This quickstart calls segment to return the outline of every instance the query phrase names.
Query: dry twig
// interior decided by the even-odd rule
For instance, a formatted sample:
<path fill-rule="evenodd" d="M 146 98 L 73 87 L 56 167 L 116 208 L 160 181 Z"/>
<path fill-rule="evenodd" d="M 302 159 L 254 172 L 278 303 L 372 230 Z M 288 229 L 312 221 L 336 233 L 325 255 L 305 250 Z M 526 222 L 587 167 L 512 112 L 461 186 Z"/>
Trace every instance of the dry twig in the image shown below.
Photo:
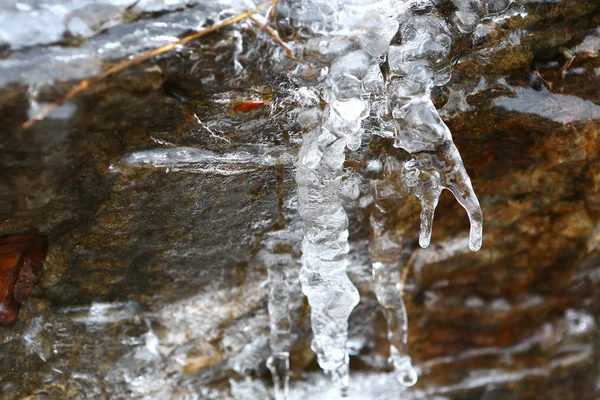
<path fill-rule="evenodd" d="M 261 29 L 266 30 L 276 43 L 280 45 L 285 51 L 288 57 L 292 60 L 296 61 L 300 61 L 295 58 L 292 51 L 280 38 L 276 31 L 275 31 L 269 26 L 267 20 L 267 23 L 263 24 L 254 17 L 249 15 L 249 19 L 257 25 Z"/>
<path fill-rule="evenodd" d="M 561 46 L 559 50 L 567 60 L 561 69 L 561 74 L 563 79 L 565 78 L 569 69 L 576 58 L 576 54 L 575 56 L 570 50 L 566 48 Z"/>
<path fill-rule="evenodd" d="M 535 70 L 534 72 L 537 77 L 545 84 L 549 91 L 553 92 L 553 86 L 551 82 L 549 82 L 545 79 L 543 77 L 539 72 L 540 71 Z"/>

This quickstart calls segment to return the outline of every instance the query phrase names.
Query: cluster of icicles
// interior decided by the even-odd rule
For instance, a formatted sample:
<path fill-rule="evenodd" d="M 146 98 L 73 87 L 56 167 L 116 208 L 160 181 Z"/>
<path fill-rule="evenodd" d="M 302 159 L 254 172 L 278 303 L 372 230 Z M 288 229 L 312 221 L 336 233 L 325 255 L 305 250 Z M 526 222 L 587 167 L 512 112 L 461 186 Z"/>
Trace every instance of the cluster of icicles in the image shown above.
<path fill-rule="evenodd" d="M 370 247 L 375 292 L 387 318 L 390 347 L 390 362 L 399 381 L 408 387 L 417 382 L 417 374 L 407 350 L 407 317 L 400 286 L 399 266 L 408 259 L 401 239 L 386 230 L 387 200 L 399 199 L 409 194 L 417 196 L 421 203 L 421 222 L 419 242 L 422 247 L 429 246 L 435 209 L 442 190 L 448 188 L 467 212 L 471 225 L 469 245 L 474 252 L 481 247 L 483 217 L 479 203 L 449 130 L 440 117 L 431 99 L 432 87 L 446 84 L 451 76 L 450 51 L 453 37 L 473 31 L 491 8 L 506 8 L 509 0 L 454 0 L 456 10 L 450 23 L 439 15 L 432 0 L 281 0 L 278 5 L 278 28 L 295 33 L 291 43 L 297 56 L 302 59 L 291 77 L 299 84 L 319 93 L 323 106 L 302 112 L 302 125 L 306 130 L 296 166 L 299 212 L 303 222 L 301 285 L 310 305 L 313 335 L 312 348 L 317 355 L 320 367 L 331 376 L 343 395 L 347 392 L 349 383 L 349 356 L 346 348 L 348 317 L 359 301 L 359 293 L 347 276 L 348 221 L 341 197 L 346 147 L 351 151 L 360 148 L 364 120 L 369 117 L 376 121 L 373 133 L 394 139 L 394 145 L 409 152 L 412 158 L 405 162 L 388 155 L 383 168 L 385 180 L 372 182 L 372 195 L 375 206 L 370 218 L 372 237 Z M 273 375 L 276 399 L 288 398 L 290 335 L 291 326 L 288 304 L 286 264 L 292 261 L 279 258 L 269 266 L 271 335 L 270 342 L 272 353 L 267 364 Z"/>

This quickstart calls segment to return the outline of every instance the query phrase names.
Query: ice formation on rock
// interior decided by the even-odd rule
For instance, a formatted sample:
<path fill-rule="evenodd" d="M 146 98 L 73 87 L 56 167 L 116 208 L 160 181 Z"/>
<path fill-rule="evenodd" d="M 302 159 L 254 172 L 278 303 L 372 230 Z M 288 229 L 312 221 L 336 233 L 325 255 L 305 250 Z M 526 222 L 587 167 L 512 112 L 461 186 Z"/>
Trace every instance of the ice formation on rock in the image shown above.
<path fill-rule="evenodd" d="M 402 44 L 390 46 L 388 53 L 389 77 L 387 87 L 388 105 L 395 128 L 395 146 L 410 152 L 413 158 L 403 165 L 402 183 L 405 191 L 418 197 L 421 202 L 421 229 L 419 242 L 422 247 L 427 247 L 430 242 L 434 212 L 443 189 L 449 189 L 467 212 L 471 222 L 470 247 L 474 252 L 481 247 L 483 217 L 479 203 L 448 128 L 442 120 L 435 107 L 431 98 L 431 91 L 434 86 L 447 83 L 451 74 L 449 55 L 452 41 L 449 30 L 442 18 L 431 14 L 405 16 L 400 29 Z"/>
<path fill-rule="evenodd" d="M 295 38 L 296 52 L 305 62 L 296 69 L 296 81 L 301 85 L 314 87 L 319 91 L 323 106 L 312 113 L 312 120 L 302 122 L 306 130 L 297 164 L 298 204 L 304 227 L 301 284 L 310 305 L 314 337 L 312 347 L 317 354 L 319 366 L 331 375 L 344 394 L 348 388 L 347 319 L 359 300 L 358 292 L 346 274 L 348 246 L 348 221 L 340 198 L 346 149 L 356 150 L 361 146 L 362 122 L 371 113 L 370 94 L 377 91 L 380 100 L 373 105 L 383 127 L 388 127 L 396 146 L 410 152 L 412 159 L 398 165 L 401 171 L 398 198 L 408 193 L 419 197 L 422 206 L 420 244 L 423 248 L 429 245 L 434 212 L 442 189 L 449 189 L 468 213 L 471 223 L 470 247 L 474 252 L 480 248 L 482 237 L 482 215 L 480 207 L 449 130 L 440 117 L 431 99 L 432 87 L 446 84 L 452 75 L 449 57 L 452 40 L 450 30 L 443 18 L 436 16 L 431 3 L 426 1 L 362 0 L 335 2 L 321 0 L 279 1 L 279 27 L 282 34 Z M 384 308 L 389 325 L 390 357 L 398 378 L 405 385 L 413 385 L 418 377 L 407 352 L 406 313 L 399 286 L 400 279 L 398 269 L 403 245 L 391 242 L 374 218 L 373 269 L 377 298 Z M 462 10 L 471 10 L 471 3 L 458 8 L 457 15 L 465 26 L 479 20 Z M 380 68 L 386 54 L 389 68 L 385 80 Z M 399 43 L 389 44 L 399 31 Z"/>
<path fill-rule="evenodd" d="M 232 96 L 222 87 L 231 85 L 235 90 L 248 82 L 233 76 L 228 84 L 219 86 L 207 79 L 210 93 L 213 89 L 223 102 L 211 105 L 202 116 L 196 129 L 222 143 L 205 149 L 184 146 L 197 146 L 206 141 L 175 140 L 171 143 L 162 140 L 169 137 L 171 131 L 153 140 L 163 148 L 147 150 L 145 141 L 139 149 L 137 139 L 123 142 L 134 151 L 115 167 L 111 165 L 112 179 L 119 180 L 110 197 L 98 212 L 97 225 L 92 227 L 95 236 L 93 241 L 79 245 L 78 229 L 74 236 L 69 234 L 64 237 L 54 260 L 58 260 L 76 244 L 72 259 L 87 258 L 108 263 L 115 260 L 103 255 L 113 251 L 112 246 L 125 247 L 120 240 L 136 252 L 142 248 L 143 254 L 134 254 L 132 268 L 142 265 L 155 257 L 155 250 L 165 251 L 164 270 L 181 281 L 191 276 L 194 282 L 183 288 L 198 291 L 200 279 L 194 275 L 195 265 L 211 265 L 210 279 L 215 281 L 213 286 L 195 296 L 184 298 L 179 295 L 163 301 L 164 291 L 153 298 L 153 305 L 160 306 L 167 302 L 163 310 L 147 310 L 149 302 L 143 297 L 144 307 L 135 302 L 117 303 L 94 302 L 91 306 L 69 307 L 57 311 L 43 299 L 32 299 L 26 317 L 23 321 L 28 326 L 16 327 L 15 333 L 5 330 L 4 342 L 9 357 L 30 353 L 34 358 L 17 366 L 16 371 L 3 385 L 3 392 L 17 393 L 23 387 L 35 387 L 29 377 L 41 378 L 48 387 L 59 388 L 64 398 L 72 386 L 80 385 L 89 396 L 123 396 L 151 398 L 227 398 L 230 394 L 221 383 L 234 372 L 241 375 L 251 373 L 260 376 L 260 372 L 248 369 L 248 365 L 258 366 L 268 355 L 266 338 L 262 334 L 267 324 L 263 306 L 267 296 L 259 285 L 263 279 L 263 272 L 268 271 L 270 285 L 268 295 L 271 333 L 270 349 L 273 353 L 268 363 L 276 382 L 276 397 L 286 398 L 289 370 L 290 318 L 299 314 L 289 309 L 299 302 L 289 301 L 290 282 L 295 282 L 289 271 L 294 269 L 293 256 L 281 253 L 277 245 L 294 241 L 265 234 L 264 268 L 232 289 L 225 277 L 216 276 L 227 270 L 228 264 L 216 265 L 203 261 L 198 262 L 198 255 L 210 251 L 215 255 L 227 254 L 229 243 L 206 244 L 195 237 L 208 232 L 218 241 L 245 222 L 225 212 L 221 215 L 211 214 L 201 219 L 192 214 L 205 213 L 210 206 L 221 211 L 240 209 L 245 214 L 257 215 L 249 224 L 256 233 L 272 222 L 269 213 L 261 208 L 243 208 L 244 202 L 233 202 L 214 206 L 217 192 L 225 198 L 230 194 L 231 182 L 241 182 L 232 176 L 257 171 L 256 176 L 264 177 L 262 171 L 270 171 L 277 161 L 287 163 L 295 156 L 295 137 L 280 148 L 273 147 L 270 140 L 276 128 L 267 126 L 257 119 L 247 118 L 244 128 L 249 131 L 264 127 L 266 135 L 257 135 L 257 143 L 241 144 L 242 140 L 229 140 L 230 136 L 218 136 L 221 132 L 213 127 L 219 127 L 228 117 L 215 111 Z M 406 384 L 414 383 L 414 373 L 407 346 L 407 318 L 402 296 L 404 277 L 401 267 L 409 263 L 410 249 L 404 237 L 394 231 L 394 222 L 390 217 L 405 194 L 412 193 L 420 197 L 424 204 L 424 224 L 421 243 L 426 244 L 429 240 L 434 208 L 441 189 L 454 185 L 471 212 L 476 222 L 480 221 L 476 200 L 469 202 L 472 191 L 449 133 L 433 107 L 429 95 L 432 85 L 441 84 L 449 77 L 447 57 L 449 42 L 457 34 L 467 34 L 474 30 L 474 41 L 490 36 L 496 18 L 508 18 L 500 16 L 487 19 L 483 25 L 479 22 L 488 13 L 500 12 L 509 2 L 505 0 L 494 1 L 453 0 L 457 11 L 447 11 L 443 19 L 437 17 L 431 1 L 371 2 L 358 12 L 359 2 L 327 4 L 322 16 L 313 10 L 323 11 L 319 5 L 304 11 L 289 11 L 304 6 L 302 1 L 283 4 L 281 12 L 300 13 L 289 25 L 296 30 L 294 34 L 299 40 L 295 55 L 313 65 L 310 70 L 301 64 L 294 74 L 306 92 L 320 93 L 324 105 L 302 115 L 312 117 L 313 125 L 308 130 L 311 139 L 303 150 L 304 160 L 315 156 L 315 166 L 304 165 L 300 171 L 316 175 L 315 179 L 304 184 L 304 204 L 309 210 L 303 214 L 312 228 L 326 226 L 336 218 L 341 222 L 324 233 L 331 235 L 318 242 L 319 246 L 334 245 L 340 247 L 334 262 L 314 255 L 305 265 L 323 267 L 319 274 L 307 275 L 328 279 L 346 278 L 342 274 L 327 274 L 326 266 L 344 266 L 346 240 L 347 228 L 341 205 L 343 196 L 335 193 L 341 191 L 345 178 L 342 169 L 344 146 L 354 149 L 360 145 L 362 109 L 375 108 L 381 120 L 377 127 L 388 127 L 390 132 L 387 136 L 396 138 L 396 144 L 409 152 L 409 162 L 404 162 L 389 156 L 374 161 L 385 163 L 385 169 L 392 172 L 383 181 L 397 180 L 374 195 L 370 224 L 373 236 L 370 244 L 374 289 L 388 320 L 391 357 L 397 375 Z M 30 117 L 49 99 L 47 93 L 61 92 L 67 81 L 85 78 L 101 69 L 104 64 L 177 39 L 188 31 L 209 25 L 239 11 L 253 7 L 250 1 L 218 0 L 208 2 L 147 0 L 137 3 L 136 8 L 147 14 L 125 20 L 119 10 L 134 3 L 134 0 L 106 0 L 107 7 L 96 8 L 93 0 L 9 0 L 0 7 L 5 10 L 9 6 L 15 10 L 0 16 L 7 24 L 0 24 L 0 44 L 1 62 L 0 85 L 14 84 L 20 88 L 29 85 Z M 564 317 L 551 323 L 546 322 L 530 336 L 506 347 L 492 345 L 483 348 L 465 349 L 449 356 L 444 355 L 419 365 L 424 371 L 442 365 L 466 365 L 468 359 L 478 357 L 498 357 L 502 368 L 470 371 L 466 369 L 463 378 L 450 386 L 432 387 L 421 398 L 432 398 L 434 392 L 444 395 L 471 390 L 504 392 L 503 383 L 517 386 L 525 380 L 569 374 L 569 369 L 564 365 L 584 366 L 594 349 L 586 343 L 582 345 L 572 340 L 578 336 L 592 335 L 594 330 L 594 317 L 583 310 L 568 309 Z M 583 121 L 586 116 L 596 116 L 600 108 L 575 96 L 557 95 L 531 88 L 511 87 L 500 79 L 498 83 L 511 95 L 490 97 L 491 105 L 520 113 L 530 113 L 542 118 L 564 123 Z M 358 373 L 352 377 L 351 395 L 355 398 L 385 398 L 398 387 L 393 377 L 379 373 Z M 544 305 L 544 297 L 535 295 L 515 304 L 509 299 L 486 300 L 473 295 L 465 300 L 465 306 L 481 313 L 497 310 L 504 318 L 511 310 L 531 308 L 527 313 L 536 312 L 537 304 Z M 447 248 L 435 250 L 435 245 L 417 253 L 411 261 L 418 268 L 450 256 L 455 252 L 468 251 L 468 240 L 462 236 L 453 242 L 446 241 Z M 321 378 L 308 373 L 300 384 L 291 390 L 297 398 L 323 398 Z M 548 362 L 535 368 L 518 368 L 505 362 L 513 357 L 524 358 L 529 349 L 541 347 Z M 143 245 L 130 239 L 140 233 L 156 232 L 174 237 L 183 237 L 182 243 L 163 249 L 157 240 L 148 241 Z M 237 47 L 233 61 L 239 67 L 245 64 L 240 39 L 247 40 L 245 27 L 251 26 L 249 22 L 240 29 L 224 32 L 223 36 L 234 40 Z M 240 380 L 231 379 L 231 394 L 240 398 L 250 398 L 249 394 L 266 393 L 255 389 L 263 383 L 255 379 L 244 377 L 248 387 L 252 386 L 253 391 L 242 392 Z M 169 207 L 138 188 L 157 186 L 169 191 L 168 199 L 176 199 L 177 206 Z M 124 219 L 114 218 L 106 210 L 122 210 L 124 205 L 142 205 L 142 199 L 147 199 L 148 211 L 143 207 L 134 207 L 145 211 L 138 214 L 133 212 Z M 179 172 L 185 187 L 181 183 L 171 186 L 156 185 L 163 182 L 152 168 L 160 168 L 171 174 Z M 200 66 L 207 59 L 195 48 L 180 47 L 178 58 L 169 61 L 197 58 Z M 401 10 L 397 18 L 386 18 L 375 12 L 368 12 L 373 4 L 385 4 L 382 8 Z M 586 284 L 593 272 L 577 265 L 573 281 L 580 286 Z M 441 308 L 450 304 L 434 291 L 425 294 L 426 301 Z M 121 153 L 108 151 L 94 160 L 94 169 L 104 164 L 108 156 L 112 162 Z M 589 36 L 576 50 L 584 53 L 595 51 L 593 36 Z M 75 103 L 70 103 L 50 118 L 68 118 L 75 109 Z M 187 203 L 180 203 L 184 191 L 203 195 Z M 224 227 L 220 234 L 211 230 L 213 225 L 203 225 L 196 223 L 204 219 Z M 323 214 L 328 220 L 320 221 L 317 216 L 328 206 L 335 206 L 336 214 Z M 111 367 L 107 378 L 96 368 L 98 360 Z M 453 94 L 459 96 L 465 106 L 475 108 L 467 103 L 468 91 L 459 90 Z M 313 193 L 328 200 L 310 208 Z M 290 96 L 290 86 L 276 88 L 280 97 Z M 172 16 L 166 11 L 178 6 L 182 7 L 189 3 L 189 7 Z M 115 102 L 109 99 L 106 104 L 134 106 L 138 101 Z M 332 299 L 319 291 L 324 285 L 307 287 L 327 300 Z M 396 36 L 388 55 L 389 40 L 383 40 L 379 35 Z M 519 40 L 520 33 L 511 26 L 510 41 Z M 152 115 L 143 113 L 127 118 L 123 126 L 128 127 L 127 121 Z M 549 341 L 553 344 L 560 341 L 559 346 L 552 346 L 553 357 L 546 354 Z M 161 226 L 160 216 L 169 214 L 175 216 Z M 500 45 L 485 49 L 488 53 L 498 55 Z M 432 286 L 452 285 L 450 280 L 432 282 Z M 209 175 L 196 178 L 186 177 L 190 171 Z M 190 236 L 180 235 L 181 229 L 193 226 Z M 45 80 L 66 80 L 59 86 L 47 84 Z M 20 115 L 28 110 L 16 103 L 15 113 Z M 376 103 L 368 94 L 377 90 L 380 102 Z M 369 337 L 365 334 L 357 344 L 356 349 L 365 344 Z M 481 93 L 488 93 L 486 81 L 482 76 Z M 318 19 L 315 26 L 301 22 L 314 17 Z M 73 158 L 79 147 L 68 139 L 67 147 L 73 146 Z M 321 343 L 327 344 L 327 331 L 322 329 Z M 228 221 L 234 219 L 237 225 L 221 224 L 221 217 Z M 66 30 L 77 40 L 63 40 Z M 71 200 L 68 186 L 60 195 Z M 204 186 L 193 183 L 211 179 L 211 184 Z M 132 262 L 132 253 L 123 255 L 122 260 Z M 26 9 L 33 9 L 37 14 L 16 13 Z M 287 117 L 287 112 L 272 124 L 285 124 L 280 121 Z M 471 242 L 473 247 L 479 247 L 477 234 Z M 189 223 L 185 220 L 186 210 L 192 210 Z M 121 23 L 118 29 L 110 28 L 105 24 Z M 187 67 L 164 70 L 165 75 Z M 140 68 L 140 76 L 147 78 L 150 74 Z M 338 157 L 333 166 L 326 163 L 332 157 Z M 361 93 L 345 97 L 345 90 Z M 218 390 L 205 383 L 219 382 Z M 98 116 L 102 119 L 108 112 L 100 109 Z M 343 320 L 349 311 L 345 308 L 339 318 Z M 444 179 L 450 173 L 455 175 L 446 184 Z M 386 81 L 381 74 L 379 64 L 383 64 Z M 593 237 L 587 243 L 589 251 L 593 246 Z M 229 49 L 225 42 L 218 53 Z M 368 66 L 365 74 L 362 69 L 366 58 Z M 389 208 L 385 202 L 390 199 L 395 203 Z M 31 30 L 32 23 L 44 29 Z M 337 4 L 354 7 L 347 11 Z M 414 389 L 406 397 L 411 397 L 419 391 Z M 401 25 L 402 29 L 398 35 L 393 31 Z M 361 79 L 362 91 L 355 89 Z M 230 258 L 240 260 L 240 252 Z M 311 298 L 313 307 L 320 299 Z M 147 168 L 148 171 L 132 170 L 139 167 Z M 161 72 L 155 64 L 150 70 Z M 104 95 L 96 99 L 103 105 Z M 245 52 L 252 50 L 246 41 Z M 148 220 L 152 223 L 140 223 L 135 220 Z M 288 107 L 290 113 L 297 111 L 295 107 Z M 316 311 L 329 312 L 325 306 Z M 62 132 L 51 127 L 48 132 Z M 151 283 L 144 278 L 137 283 Z M 480 363 L 476 361 L 469 365 L 477 367 Z M 209 40 L 201 49 L 211 46 Z M 595 68 L 596 74 L 600 76 L 600 68 Z M 107 145 L 113 140 L 109 134 Z M 568 111 L 581 108 L 582 112 Z M 39 21 L 49 22 L 47 27 Z M 244 189 L 240 197 L 247 196 Z M 115 233 L 120 239 L 114 242 Z M 324 134 L 325 129 L 333 138 Z M 524 25 L 533 28 L 540 25 Z M 38 92 L 46 94 L 38 98 Z M 54 176 L 51 168 L 48 176 Z M 12 35 L 5 36 L 8 29 Z M 75 120 L 66 122 L 80 124 Z M 121 250 L 115 251 L 118 258 Z M 249 238 L 252 232 L 245 232 Z M 13 101 L 8 97 L 7 104 Z"/>
<path fill-rule="evenodd" d="M 379 1 L 351 1 L 344 4 L 321 1 L 309 0 L 298 2 L 281 2 L 279 10 L 289 28 L 307 36 L 302 42 L 304 59 L 311 65 L 300 71 L 302 83 L 317 86 L 325 106 L 304 136 L 297 164 L 296 180 L 298 185 L 299 211 L 304 223 L 304 237 L 302 247 L 302 267 L 300 275 L 303 291 L 309 300 L 314 337 L 312 345 L 322 369 L 330 374 L 344 394 L 349 384 L 348 365 L 349 360 L 346 346 L 348 317 L 359 300 L 359 293 L 346 274 L 348 246 L 348 220 L 340 197 L 346 148 L 356 151 L 361 145 L 362 121 L 369 116 L 368 89 L 378 71 L 378 58 L 386 49 L 397 28 L 396 20 L 386 17 Z"/>

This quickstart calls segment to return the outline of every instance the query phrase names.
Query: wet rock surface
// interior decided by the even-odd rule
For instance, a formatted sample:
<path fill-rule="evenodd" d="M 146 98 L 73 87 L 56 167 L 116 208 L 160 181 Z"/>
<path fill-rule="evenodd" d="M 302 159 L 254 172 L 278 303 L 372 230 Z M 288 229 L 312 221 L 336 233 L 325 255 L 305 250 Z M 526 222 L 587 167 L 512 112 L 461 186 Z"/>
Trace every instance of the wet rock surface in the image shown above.
<path fill-rule="evenodd" d="M 264 363 L 268 357 L 267 272 L 260 254 L 273 233 L 287 226 L 287 245 L 274 250 L 299 260 L 301 231 L 298 221 L 293 165 L 303 132 L 296 118 L 304 105 L 293 84 L 282 78 L 279 47 L 249 23 L 213 34 L 110 78 L 24 133 L 18 128 L 40 105 L 66 93 L 73 83 L 130 54 L 136 54 L 219 16 L 218 9 L 186 2 L 164 8 L 151 1 L 132 9 L 116 1 L 98 12 L 71 10 L 70 31 L 4 41 L 0 53 L 0 236 L 36 229 L 48 237 L 49 249 L 40 281 L 23 304 L 15 325 L 0 328 L 0 391 L 3 399 L 267 398 L 270 378 Z M 346 169 L 362 178 L 361 199 L 347 201 L 351 247 L 350 277 L 361 293 L 361 302 L 350 317 L 351 398 L 381 398 L 383 392 L 391 398 L 506 399 L 595 399 L 600 397 L 599 272 L 600 167 L 597 143 L 600 130 L 600 5 L 594 0 L 570 0 L 559 2 L 529 1 L 514 5 L 480 32 L 453 47 L 456 63 L 451 81 L 437 92 L 436 105 L 452 132 L 483 208 L 485 221 L 483 248 L 475 254 L 468 251 L 468 218 L 448 193 L 441 196 L 430 248 L 418 248 L 419 202 L 412 197 L 393 206 L 392 230 L 406 239 L 406 250 L 413 254 L 405 298 L 409 319 L 409 348 L 421 377 L 415 388 L 403 389 L 389 373 L 385 318 L 373 292 L 368 245 L 368 180 L 380 177 L 365 165 L 395 151 L 391 139 L 366 138 L 359 151 L 347 154 Z M 291 288 L 294 345 L 291 357 L 293 398 L 320 398 L 330 387 L 321 376 L 310 348 L 309 310 L 297 285 Z M 261 101 L 270 90 L 269 104 L 242 113 L 229 106 Z M 14 4 L 6 6 L 19 16 L 33 13 Z"/>

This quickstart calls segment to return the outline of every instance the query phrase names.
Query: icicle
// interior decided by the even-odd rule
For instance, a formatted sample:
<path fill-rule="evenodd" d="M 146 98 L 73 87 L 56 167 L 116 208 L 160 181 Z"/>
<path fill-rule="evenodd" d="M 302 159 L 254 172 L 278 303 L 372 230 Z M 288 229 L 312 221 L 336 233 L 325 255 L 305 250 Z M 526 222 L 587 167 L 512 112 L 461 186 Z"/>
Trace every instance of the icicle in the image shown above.
<path fill-rule="evenodd" d="M 470 242 L 470 249 L 475 252 L 481 247 L 483 217 L 480 206 L 459 153 L 454 144 L 450 131 L 439 115 L 431 99 L 430 93 L 433 86 L 446 84 L 450 77 L 450 67 L 448 59 L 451 45 L 451 38 L 444 20 L 432 15 L 410 16 L 401 26 L 402 44 L 390 47 L 388 54 L 388 61 L 390 69 L 390 81 L 387 88 L 389 105 L 396 131 L 395 146 L 405 149 L 414 157 L 404 165 L 402 181 L 407 192 L 415 195 L 421 200 L 421 229 L 419 242 L 422 247 L 427 247 L 430 241 L 434 212 L 443 189 L 449 189 L 467 212 L 471 223 Z"/>
<path fill-rule="evenodd" d="M 267 267 L 268 279 L 268 307 L 270 327 L 270 346 L 271 354 L 267 361 L 267 365 L 273 378 L 275 400 L 287 400 L 289 396 L 290 364 L 289 360 L 291 341 L 290 290 L 292 285 L 291 278 L 294 274 L 292 269 L 295 265 L 292 255 L 286 249 L 289 245 L 289 240 L 295 237 L 289 225 L 286 229 L 267 233 L 263 239 L 263 247 L 258 256 L 261 262 Z"/>
<path fill-rule="evenodd" d="M 332 63 L 322 93 L 323 98 L 327 104 L 322 117 L 321 125 L 305 135 L 299 157 L 296 179 L 298 184 L 300 214 L 304 222 L 304 232 L 301 283 L 312 309 L 313 349 L 317 354 L 319 366 L 330 373 L 343 395 L 347 390 L 349 381 L 348 356 L 345 346 L 347 335 L 347 320 L 353 308 L 358 304 L 359 294 L 346 275 L 348 244 L 348 221 L 340 199 L 341 182 L 346 146 L 353 151 L 360 147 L 362 132 L 361 122 L 368 116 L 368 101 L 364 99 L 363 81 L 368 77 L 372 57 L 364 51 L 358 50 L 336 57 Z"/>
<path fill-rule="evenodd" d="M 417 381 L 418 377 L 408 352 L 408 339 L 407 334 L 408 324 L 406 310 L 402 295 L 402 287 L 404 280 L 400 274 L 400 266 L 408 267 L 408 255 L 404 249 L 409 246 L 403 246 L 402 239 L 393 234 L 391 229 L 386 224 L 390 214 L 378 203 L 370 216 L 371 238 L 369 247 L 372 259 L 372 271 L 376 297 L 383 308 L 388 326 L 388 338 L 390 345 L 390 356 L 389 360 L 393 367 L 396 376 L 400 383 L 406 386 L 413 386 Z M 380 199 L 375 198 L 376 202 Z"/>
<path fill-rule="evenodd" d="M 273 378 L 274 386 L 274 392 L 275 400 L 287 400 L 289 397 L 289 381 L 290 377 L 289 370 L 290 366 L 289 359 L 289 352 L 283 352 L 277 353 L 273 352 L 267 361 L 267 366 L 269 369 Z"/>
<path fill-rule="evenodd" d="M 348 246 L 348 220 L 340 199 L 345 149 L 355 150 L 360 147 L 362 135 L 362 122 L 369 114 L 368 92 L 376 79 L 382 80 L 378 66 L 378 57 L 385 52 L 398 27 L 394 18 L 386 17 L 380 8 L 383 3 L 377 1 L 349 2 L 342 7 L 340 3 L 321 0 L 306 0 L 298 1 L 282 0 L 279 4 L 280 14 L 288 18 L 281 25 L 308 32 L 312 35 L 302 44 L 303 52 L 314 69 L 308 80 L 315 79 L 315 70 L 320 72 L 321 97 L 325 104 L 320 123 L 304 135 L 297 165 L 297 178 L 299 211 L 304 223 L 302 266 L 300 276 L 303 293 L 307 296 L 311 309 L 311 318 L 314 337 L 312 345 L 322 369 L 329 373 L 343 395 L 347 392 L 349 381 L 349 358 L 346 348 L 348 316 L 359 301 L 359 293 L 346 274 Z"/>
<path fill-rule="evenodd" d="M 372 271 L 375 284 L 375 290 L 377 298 L 384 310 L 388 326 L 388 339 L 390 343 L 390 362 L 394 369 L 395 374 L 400 383 L 406 386 L 412 386 L 417 382 L 418 376 L 408 353 L 407 334 L 408 325 L 406 308 L 401 294 L 399 266 L 396 263 L 390 264 L 375 262 L 372 265 Z"/>
<path fill-rule="evenodd" d="M 289 360 L 291 323 L 289 309 L 289 288 L 286 270 L 286 266 L 291 264 L 291 258 L 285 262 L 286 260 L 268 265 L 268 273 L 269 295 L 268 308 L 270 319 L 270 343 L 271 355 L 266 363 L 273 377 L 275 397 L 276 400 L 284 400 L 288 399 L 289 386 Z"/>
<path fill-rule="evenodd" d="M 324 129 L 306 134 L 297 171 L 296 178 L 298 185 L 300 214 L 304 222 L 304 237 L 302 247 L 302 266 L 300 276 L 303 293 L 307 296 L 311 309 L 311 318 L 314 336 L 312 347 L 318 357 L 319 365 L 326 371 L 331 373 L 334 380 L 343 393 L 348 388 L 348 357 L 345 346 L 347 337 L 347 320 L 352 310 L 358 303 L 359 297 L 358 292 L 349 279 L 346 273 L 348 246 L 348 221 L 339 196 L 344 155 L 345 140 L 338 138 Z"/>
<path fill-rule="evenodd" d="M 361 121 L 368 116 L 368 102 L 362 98 L 363 92 L 362 83 L 369 69 L 370 57 L 363 51 L 354 51 L 336 58 L 331 64 L 330 71 L 322 91 L 322 95 L 327 104 L 322 117 L 321 125 L 305 135 L 297 166 L 298 197 L 300 214 L 304 222 L 304 233 L 301 278 L 302 287 L 311 307 L 311 314 L 314 337 L 312 346 L 318 357 L 319 366 L 329 373 L 343 394 L 347 391 L 349 380 L 348 355 L 346 350 L 347 320 L 353 308 L 359 303 L 359 293 L 346 274 L 348 246 L 348 222 L 340 197 L 345 148 L 356 149 L 360 146 L 362 132 Z"/>
<path fill-rule="evenodd" d="M 408 353 L 407 342 L 407 316 L 402 294 L 405 277 L 400 278 L 399 265 L 407 260 L 400 238 L 393 235 L 394 225 L 386 227 L 388 211 L 378 202 L 387 198 L 400 199 L 406 192 L 417 196 L 421 202 L 421 221 L 419 244 L 426 248 L 430 242 L 434 212 L 443 189 L 449 189 L 467 212 L 471 222 L 470 249 L 476 251 L 481 247 L 482 233 L 482 215 L 480 206 L 449 130 L 437 112 L 430 95 L 433 86 L 446 84 L 452 75 L 448 59 L 451 43 L 450 33 L 443 19 L 428 14 L 412 15 L 412 10 L 406 9 L 400 24 L 401 44 L 389 47 L 388 54 L 389 73 L 387 89 L 387 100 L 393 126 L 396 147 L 402 148 L 411 153 L 412 159 L 402 164 L 388 156 L 385 170 L 387 179 L 399 179 L 400 187 L 386 186 L 385 181 L 374 185 L 375 210 L 370 218 L 372 233 L 370 248 L 373 263 L 372 269 L 377 299 L 383 307 L 388 325 L 388 338 L 390 342 L 390 359 L 399 382 L 407 386 L 413 386 L 417 380 L 417 374 Z"/>

